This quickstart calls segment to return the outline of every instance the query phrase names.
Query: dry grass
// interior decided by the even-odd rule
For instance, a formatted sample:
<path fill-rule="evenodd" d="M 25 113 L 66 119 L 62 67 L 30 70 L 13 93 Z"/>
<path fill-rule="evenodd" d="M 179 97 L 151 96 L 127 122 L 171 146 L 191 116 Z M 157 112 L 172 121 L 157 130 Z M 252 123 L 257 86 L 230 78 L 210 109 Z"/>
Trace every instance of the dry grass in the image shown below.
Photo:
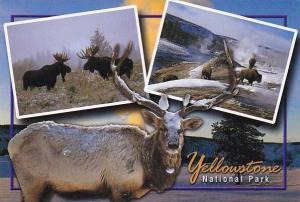
<path fill-rule="evenodd" d="M 200 65 L 200 63 L 177 63 L 179 64 L 174 64 L 167 67 L 161 69 L 157 71 L 151 76 L 151 81 L 152 79 L 153 83 L 159 83 L 163 81 L 163 77 L 164 78 L 169 75 L 174 75 L 178 77 L 178 79 L 183 79 L 188 77 L 189 71 L 196 67 Z"/>
<path fill-rule="evenodd" d="M 24 92 L 21 79 L 16 82 L 16 90 L 17 94 L 19 111 L 20 115 L 32 114 L 34 113 L 47 112 L 56 110 L 67 109 L 86 106 L 110 103 L 128 100 L 116 89 L 111 79 L 105 81 L 97 72 L 93 73 L 87 72 L 76 71 L 66 75 L 66 82 L 63 82 L 59 75 L 55 88 L 49 91 L 47 91 L 46 87 L 38 88 L 34 88 L 32 91 L 28 90 Z M 130 87 L 132 89 L 139 93 L 143 94 L 144 82 L 143 74 L 141 65 L 135 65 L 130 80 L 124 74 L 122 77 Z"/>

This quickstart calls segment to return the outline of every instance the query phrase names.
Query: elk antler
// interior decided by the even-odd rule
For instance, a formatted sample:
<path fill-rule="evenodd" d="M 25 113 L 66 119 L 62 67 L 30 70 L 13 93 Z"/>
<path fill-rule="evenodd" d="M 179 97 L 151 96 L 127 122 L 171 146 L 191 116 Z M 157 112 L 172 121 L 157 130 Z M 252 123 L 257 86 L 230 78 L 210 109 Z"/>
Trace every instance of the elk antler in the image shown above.
<path fill-rule="evenodd" d="M 186 95 L 184 99 L 183 100 L 183 108 L 177 112 L 183 117 L 192 112 L 198 110 L 207 110 L 220 103 L 237 95 L 239 91 L 236 87 L 237 86 L 236 81 L 236 74 L 234 68 L 234 64 L 232 55 L 229 49 L 225 40 L 223 40 L 224 44 L 225 53 L 228 65 L 229 79 L 229 86 L 226 91 L 225 91 L 219 95 L 211 99 L 204 99 L 195 101 L 191 101 L 192 105 L 188 106 L 190 102 L 190 95 Z"/>
<path fill-rule="evenodd" d="M 82 59 L 88 59 L 94 56 L 95 56 L 95 54 L 99 51 L 99 47 L 97 46 L 93 46 L 93 45 L 88 47 L 84 50 L 80 50 L 82 51 L 79 53 L 77 53 L 77 56 Z"/>
<path fill-rule="evenodd" d="M 71 58 L 69 57 L 68 56 L 64 51 L 63 53 L 59 53 L 53 54 L 53 56 L 55 59 L 56 60 L 59 62 L 65 62 L 69 60 Z"/>
<path fill-rule="evenodd" d="M 138 104 L 148 108 L 154 111 L 157 115 L 162 116 L 165 114 L 165 110 L 168 108 L 167 99 L 165 95 L 162 96 L 160 103 L 160 105 L 157 104 L 151 100 L 146 98 L 135 92 L 130 89 L 125 82 L 118 74 L 116 70 L 121 66 L 124 61 L 129 55 L 132 49 L 132 42 L 129 42 L 126 49 L 121 58 L 119 63 L 116 66 L 115 61 L 118 56 L 120 48 L 119 44 L 116 44 L 113 51 L 112 55 L 111 64 L 111 69 L 113 73 L 113 78 L 114 84 L 119 91 L 128 99 Z"/>

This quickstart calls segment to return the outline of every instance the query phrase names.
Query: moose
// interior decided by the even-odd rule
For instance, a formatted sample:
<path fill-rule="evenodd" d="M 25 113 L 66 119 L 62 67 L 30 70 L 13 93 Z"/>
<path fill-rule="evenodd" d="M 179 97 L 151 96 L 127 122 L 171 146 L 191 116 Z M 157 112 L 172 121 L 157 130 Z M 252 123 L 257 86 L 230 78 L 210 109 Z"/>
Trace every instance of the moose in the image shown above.
<path fill-rule="evenodd" d="M 133 198 L 140 198 L 152 189 L 161 192 L 169 188 L 174 184 L 181 165 L 181 153 L 184 142 L 184 134 L 186 130 L 198 129 L 204 123 L 201 118 L 194 117 L 186 118 L 187 115 L 196 110 L 207 110 L 227 99 L 234 97 L 238 92 L 236 85 L 236 78 L 230 53 L 224 41 L 224 46 L 228 55 L 228 60 L 230 76 L 230 84 L 227 90 L 213 98 L 191 102 L 189 94 L 183 100 L 183 107 L 175 112 L 168 111 L 169 106 L 167 96 L 162 94 L 159 104 L 132 91 L 118 73 L 131 50 L 132 46 L 131 41 L 117 64 L 116 59 L 119 54 L 120 46 L 116 45 L 113 51 L 110 66 L 113 76 L 113 82 L 117 89 L 131 101 L 143 107 L 142 114 L 145 121 L 156 128 L 152 133 L 132 125 L 120 125 L 116 124 L 99 126 L 81 126 L 65 124 L 58 124 L 50 121 L 31 124 L 10 140 L 8 147 L 9 155 L 12 160 L 21 189 L 24 202 L 37 202 L 42 198 L 42 194 L 46 187 L 58 193 L 80 192 L 97 193 L 111 196 L 113 202 L 128 201 Z"/>
<path fill-rule="evenodd" d="M 37 70 L 30 70 L 25 72 L 23 76 L 23 89 L 27 91 L 28 87 L 32 90 L 34 87 L 38 87 L 47 86 L 47 90 L 50 90 L 55 87 L 58 75 L 61 74 L 62 78 L 62 79 L 65 83 L 65 79 L 66 73 L 71 73 L 71 69 L 68 65 L 63 64 L 70 59 L 67 55 L 66 53 L 57 53 L 52 56 L 54 57 L 56 61 L 55 63 L 50 65 L 46 65 L 41 68 Z"/>
<path fill-rule="evenodd" d="M 87 59 L 87 61 L 84 66 L 84 70 L 88 70 L 93 73 L 95 69 L 99 72 L 100 76 L 106 80 L 108 80 L 113 74 L 110 67 L 112 58 L 110 57 L 105 56 L 103 57 L 99 57 L 95 56 L 98 51 L 99 51 L 99 47 L 97 46 L 90 46 L 85 49 L 86 50 L 81 50 L 81 51 L 77 56 L 82 59 Z M 119 75 L 127 74 L 126 75 L 129 80 L 133 69 L 133 61 L 127 57 L 123 62 L 119 69 L 118 70 Z M 121 60 L 117 58 L 114 62 L 119 63 L 120 61 Z"/>
<path fill-rule="evenodd" d="M 251 85 L 251 87 L 254 81 L 255 81 L 259 83 L 262 81 L 262 75 L 258 73 L 259 72 L 255 69 L 251 69 L 253 68 L 249 69 L 245 69 L 240 72 L 239 77 L 239 82 L 241 82 L 244 86 L 244 79 L 248 80 L 249 85 Z"/>

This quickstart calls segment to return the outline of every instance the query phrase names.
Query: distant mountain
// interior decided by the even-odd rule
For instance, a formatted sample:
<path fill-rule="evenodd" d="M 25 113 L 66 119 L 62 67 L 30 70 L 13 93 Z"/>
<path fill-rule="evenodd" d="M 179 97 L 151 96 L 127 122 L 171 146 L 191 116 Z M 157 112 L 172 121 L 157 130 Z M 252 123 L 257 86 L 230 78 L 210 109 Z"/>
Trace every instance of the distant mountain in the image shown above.
<path fill-rule="evenodd" d="M 186 62 L 192 62 L 203 63 L 224 53 L 224 49 L 223 40 L 226 40 L 230 48 L 233 50 L 234 60 L 242 66 L 248 67 L 248 60 L 255 55 L 257 62 L 257 66 L 258 70 L 271 72 L 278 75 L 278 78 L 282 79 L 282 77 L 288 56 L 288 53 L 273 49 L 270 47 L 255 44 L 246 37 L 242 40 L 238 40 L 234 38 L 216 34 L 209 30 L 203 27 L 183 19 L 167 13 L 162 31 L 161 37 L 153 67 L 154 71 L 185 61 Z"/>
<path fill-rule="evenodd" d="M 165 20 L 164 26 L 161 37 L 166 39 L 176 44 L 181 45 L 188 48 L 190 52 L 196 54 L 200 52 L 207 55 L 214 56 L 218 54 L 224 50 L 223 43 L 223 39 L 227 39 L 229 37 L 221 36 L 217 35 L 205 28 L 170 14 L 167 14 Z"/>
<path fill-rule="evenodd" d="M 182 154 L 183 160 L 184 162 L 188 162 L 187 155 L 191 153 L 197 151 L 199 155 L 200 154 L 205 154 L 207 158 L 208 159 L 212 159 L 214 158 L 214 154 L 217 147 L 217 145 L 214 140 L 208 138 L 196 137 L 192 137 L 186 136 L 185 139 L 185 143 Z M 283 151 L 282 150 L 282 144 L 280 143 L 264 143 L 264 152 L 266 157 L 265 162 L 267 164 L 282 164 Z M 287 146 L 287 165 L 290 167 L 300 167 L 300 143 L 288 143 Z"/>

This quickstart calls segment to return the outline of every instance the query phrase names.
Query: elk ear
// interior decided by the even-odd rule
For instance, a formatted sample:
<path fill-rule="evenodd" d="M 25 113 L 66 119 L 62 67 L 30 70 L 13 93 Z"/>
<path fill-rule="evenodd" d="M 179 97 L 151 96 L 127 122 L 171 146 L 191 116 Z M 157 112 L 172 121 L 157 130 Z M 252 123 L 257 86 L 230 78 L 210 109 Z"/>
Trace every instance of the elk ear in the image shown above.
<path fill-rule="evenodd" d="M 182 122 L 183 129 L 192 130 L 198 129 L 199 128 L 203 125 L 204 121 L 200 118 L 193 117 L 191 118 L 183 119 Z"/>
<path fill-rule="evenodd" d="M 161 122 L 161 118 L 156 115 L 152 112 L 147 110 L 142 109 L 141 111 L 143 119 L 148 123 L 156 126 L 159 126 Z"/>

